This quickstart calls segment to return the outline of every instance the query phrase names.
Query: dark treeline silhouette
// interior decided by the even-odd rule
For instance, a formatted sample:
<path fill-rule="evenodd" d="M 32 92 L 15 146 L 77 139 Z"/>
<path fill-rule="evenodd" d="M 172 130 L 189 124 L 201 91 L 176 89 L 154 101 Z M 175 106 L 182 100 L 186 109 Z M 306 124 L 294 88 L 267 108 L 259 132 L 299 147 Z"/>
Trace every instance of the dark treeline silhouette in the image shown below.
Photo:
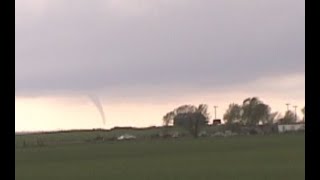
<path fill-rule="evenodd" d="M 293 111 L 288 110 L 283 117 L 277 112 L 272 112 L 271 107 L 263 102 L 257 97 L 252 97 L 244 100 L 242 104 L 236 104 L 234 103 L 230 104 L 223 116 L 224 121 L 228 125 L 246 125 L 250 126 L 272 124 L 278 123 L 280 124 L 295 123 L 298 119 L 297 115 Z M 200 128 L 208 124 L 210 120 L 210 115 L 207 110 L 208 110 L 208 106 L 205 104 L 201 104 L 197 107 L 193 105 L 183 105 L 169 112 L 164 115 L 163 120 L 164 126 L 168 127 L 169 125 L 178 126 L 185 128 L 195 137 L 199 137 L 198 136 Z M 302 108 L 303 116 L 306 109 Z M 303 122 L 305 118 L 303 117 Z"/>

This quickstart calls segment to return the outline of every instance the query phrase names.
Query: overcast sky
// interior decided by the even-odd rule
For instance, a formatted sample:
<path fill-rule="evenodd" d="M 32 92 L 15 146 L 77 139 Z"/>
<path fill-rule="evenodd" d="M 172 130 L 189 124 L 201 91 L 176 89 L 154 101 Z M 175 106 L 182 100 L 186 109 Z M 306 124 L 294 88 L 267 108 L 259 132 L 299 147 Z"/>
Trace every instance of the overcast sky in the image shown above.
<path fill-rule="evenodd" d="M 99 0 L 16 0 L 16 53 L 16 102 L 25 98 L 63 96 L 63 97 L 74 96 L 94 92 L 108 99 L 109 103 L 125 97 L 128 102 L 139 103 L 149 98 L 159 103 L 180 95 L 191 96 L 222 92 L 252 92 L 259 95 L 262 91 L 271 92 L 265 98 L 274 99 L 283 94 L 298 98 L 300 104 L 304 106 L 305 43 L 305 2 L 301 0 L 214 0 Z M 154 117 L 157 121 L 161 121 L 161 117 Z M 20 112 L 16 108 L 16 114 Z M 24 103 L 26 109 L 28 104 Z"/>

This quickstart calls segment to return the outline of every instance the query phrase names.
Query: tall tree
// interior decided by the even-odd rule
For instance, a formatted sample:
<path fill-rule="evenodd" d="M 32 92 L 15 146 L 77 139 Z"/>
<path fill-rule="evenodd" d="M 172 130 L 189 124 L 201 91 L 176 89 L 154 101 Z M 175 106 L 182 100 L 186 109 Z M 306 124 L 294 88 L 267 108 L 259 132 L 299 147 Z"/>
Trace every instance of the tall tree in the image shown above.
<path fill-rule="evenodd" d="M 243 101 L 242 109 L 243 111 L 242 118 L 242 122 L 243 120 L 244 124 L 255 125 L 259 123 L 259 122 L 266 123 L 268 122 L 268 118 L 270 117 L 271 109 L 267 104 L 265 104 L 256 97 L 252 97 L 254 98 L 248 98 Z"/>
<path fill-rule="evenodd" d="M 172 111 L 167 113 L 163 118 L 164 124 L 167 125 L 173 120 L 173 125 L 176 126 L 180 126 L 185 128 L 188 129 L 193 136 L 196 137 L 198 136 L 199 129 L 204 125 L 208 124 L 209 114 L 207 111 L 208 107 L 206 104 L 201 104 L 197 107 L 192 105 L 184 105 L 180 106 Z"/>
<path fill-rule="evenodd" d="M 173 119 L 175 115 L 175 112 L 173 111 L 171 111 L 167 113 L 163 118 L 163 122 L 165 126 L 168 126 L 171 122 L 172 124 Z"/>
<path fill-rule="evenodd" d="M 295 113 L 289 110 L 287 112 L 286 110 L 285 116 L 283 118 L 279 119 L 279 123 L 283 124 L 292 123 L 296 122 Z"/>
<path fill-rule="evenodd" d="M 190 112 L 188 113 L 183 113 L 177 114 L 174 118 L 174 125 L 176 126 L 180 126 L 186 128 L 194 137 L 198 137 L 199 129 L 203 126 L 208 124 L 207 118 L 200 112 Z"/>
<path fill-rule="evenodd" d="M 180 106 L 174 110 L 175 114 L 187 113 L 191 112 L 195 112 L 197 111 L 197 107 L 193 105 L 184 105 Z"/>
<path fill-rule="evenodd" d="M 210 117 L 210 115 L 208 111 L 208 105 L 204 104 L 200 104 L 196 110 L 196 111 L 201 113 L 206 119 L 206 121 L 209 121 Z"/>
<path fill-rule="evenodd" d="M 233 123 L 237 123 L 241 121 L 242 109 L 243 108 L 239 105 L 237 104 L 232 103 L 234 104 L 230 104 L 229 107 L 223 117 L 223 118 L 228 124 Z"/>

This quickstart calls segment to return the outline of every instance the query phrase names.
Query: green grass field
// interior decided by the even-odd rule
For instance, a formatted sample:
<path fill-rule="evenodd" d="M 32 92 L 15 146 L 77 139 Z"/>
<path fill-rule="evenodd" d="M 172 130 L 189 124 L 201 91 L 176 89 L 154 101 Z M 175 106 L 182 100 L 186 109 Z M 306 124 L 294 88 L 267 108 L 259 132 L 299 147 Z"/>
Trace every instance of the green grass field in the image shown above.
<path fill-rule="evenodd" d="M 221 138 L 205 138 L 193 139 L 185 138 L 181 139 L 153 140 L 141 140 L 126 142 L 112 142 L 71 144 L 37 147 L 15 148 L 15 170 L 16 180 L 57 180 L 61 179 L 70 180 L 93 180 L 97 179 L 114 180 L 232 180 L 303 180 L 305 176 L 305 138 L 304 134 L 285 134 L 283 135 L 253 136 L 244 136 Z"/>

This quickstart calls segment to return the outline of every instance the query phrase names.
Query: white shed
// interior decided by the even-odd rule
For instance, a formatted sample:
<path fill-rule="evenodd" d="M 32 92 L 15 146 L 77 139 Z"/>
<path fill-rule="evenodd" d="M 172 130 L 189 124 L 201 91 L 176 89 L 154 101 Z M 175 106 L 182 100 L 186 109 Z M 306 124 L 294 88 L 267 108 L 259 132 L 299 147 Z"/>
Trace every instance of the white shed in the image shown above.
<path fill-rule="evenodd" d="M 278 126 L 278 130 L 280 133 L 290 131 L 291 131 L 305 130 L 305 124 L 303 123 L 299 123 L 295 124 L 279 124 Z"/>

